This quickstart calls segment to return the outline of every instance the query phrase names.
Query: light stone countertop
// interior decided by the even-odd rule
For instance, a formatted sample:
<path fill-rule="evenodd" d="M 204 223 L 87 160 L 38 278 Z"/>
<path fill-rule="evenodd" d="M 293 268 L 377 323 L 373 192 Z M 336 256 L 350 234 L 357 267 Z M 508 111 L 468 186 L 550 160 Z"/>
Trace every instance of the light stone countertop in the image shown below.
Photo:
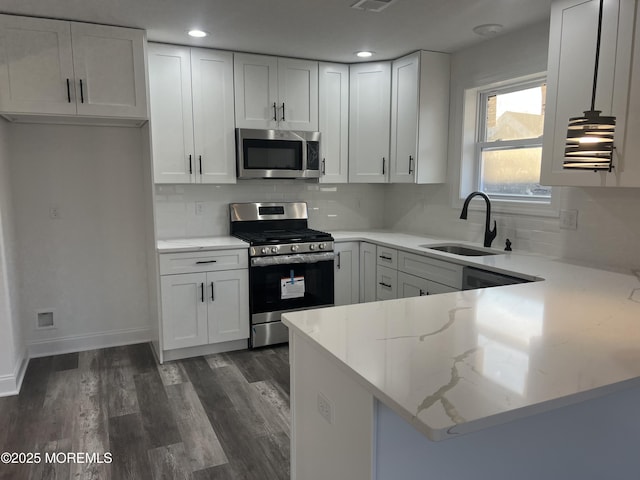
<path fill-rule="evenodd" d="M 333 232 L 336 241 L 368 241 L 399 249 L 520 276 L 545 280 L 530 283 L 428 296 L 321 309 L 284 314 L 285 324 L 320 347 L 337 366 L 429 438 L 436 441 L 471 432 L 628 388 L 640 386 L 640 271 L 616 272 L 577 265 L 536 255 L 513 253 L 484 257 L 464 257 L 427 250 L 418 245 L 447 243 L 447 240 L 386 232 Z"/>
<path fill-rule="evenodd" d="M 185 238 L 161 240 L 157 241 L 157 252 L 161 254 L 166 253 L 205 251 L 222 250 L 228 249 L 245 248 L 249 248 L 249 244 L 233 236 L 216 236 L 214 237 L 203 237 Z"/>

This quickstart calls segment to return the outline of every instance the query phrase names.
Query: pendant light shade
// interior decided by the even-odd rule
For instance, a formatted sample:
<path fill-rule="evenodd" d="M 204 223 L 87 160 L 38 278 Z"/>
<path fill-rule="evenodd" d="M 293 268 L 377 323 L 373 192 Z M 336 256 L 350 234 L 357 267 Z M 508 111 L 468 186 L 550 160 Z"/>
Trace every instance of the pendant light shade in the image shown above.
<path fill-rule="evenodd" d="M 601 116 L 599 111 L 588 110 L 584 112 L 584 116 L 570 118 L 567 134 L 565 152 L 564 169 L 603 170 L 610 171 L 612 166 L 613 143 L 615 130 L 616 118 L 611 116 Z"/>
<path fill-rule="evenodd" d="M 594 72 L 591 105 L 590 110 L 584 111 L 584 116 L 570 118 L 567 133 L 563 169 L 570 169 L 602 171 L 611 171 L 614 146 L 614 140 L 616 116 L 601 116 L 601 111 L 595 110 L 595 102 L 597 82 L 601 37 L 603 6 L 603 0 L 600 0 Z"/>

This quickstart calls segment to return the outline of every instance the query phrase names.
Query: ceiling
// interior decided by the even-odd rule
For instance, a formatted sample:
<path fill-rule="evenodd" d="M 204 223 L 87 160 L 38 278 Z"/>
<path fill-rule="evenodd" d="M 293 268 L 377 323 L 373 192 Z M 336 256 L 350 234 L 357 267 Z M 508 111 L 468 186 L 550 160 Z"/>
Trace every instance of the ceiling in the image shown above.
<path fill-rule="evenodd" d="M 471 31 L 473 27 L 481 24 L 496 23 L 504 25 L 503 34 L 549 18 L 551 0 L 397 0 L 380 14 L 349 8 L 357 0 L 0 0 L 0 12 L 143 28 L 147 30 L 149 40 L 233 50 L 352 63 L 357 60 L 353 53 L 360 50 L 373 50 L 377 54 L 370 60 L 395 58 L 418 49 L 452 52 L 485 40 Z M 191 39 L 185 32 L 195 26 L 211 33 L 204 39 Z"/>

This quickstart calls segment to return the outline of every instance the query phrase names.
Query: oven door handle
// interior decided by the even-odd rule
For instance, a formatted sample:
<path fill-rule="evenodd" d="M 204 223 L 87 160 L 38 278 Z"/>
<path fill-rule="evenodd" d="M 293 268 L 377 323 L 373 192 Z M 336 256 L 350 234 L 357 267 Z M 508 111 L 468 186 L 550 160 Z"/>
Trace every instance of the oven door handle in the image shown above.
<path fill-rule="evenodd" d="M 251 266 L 256 267 L 260 267 L 276 265 L 299 264 L 307 264 L 316 263 L 324 261 L 333 261 L 335 257 L 334 252 L 325 252 L 321 253 L 300 254 L 290 255 L 282 255 L 251 258 Z"/>

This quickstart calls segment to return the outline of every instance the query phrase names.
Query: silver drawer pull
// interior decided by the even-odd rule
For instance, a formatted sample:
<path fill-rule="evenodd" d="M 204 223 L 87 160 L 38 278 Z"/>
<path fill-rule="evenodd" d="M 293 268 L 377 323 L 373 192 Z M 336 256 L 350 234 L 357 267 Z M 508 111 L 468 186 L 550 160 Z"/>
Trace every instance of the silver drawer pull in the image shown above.
<path fill-rule="evenodd" d="M 204 264 L 215 263 L 218 261 L 216 260 L 209 260 L 207 261 L 197 261 L 196 264 Z"/>

